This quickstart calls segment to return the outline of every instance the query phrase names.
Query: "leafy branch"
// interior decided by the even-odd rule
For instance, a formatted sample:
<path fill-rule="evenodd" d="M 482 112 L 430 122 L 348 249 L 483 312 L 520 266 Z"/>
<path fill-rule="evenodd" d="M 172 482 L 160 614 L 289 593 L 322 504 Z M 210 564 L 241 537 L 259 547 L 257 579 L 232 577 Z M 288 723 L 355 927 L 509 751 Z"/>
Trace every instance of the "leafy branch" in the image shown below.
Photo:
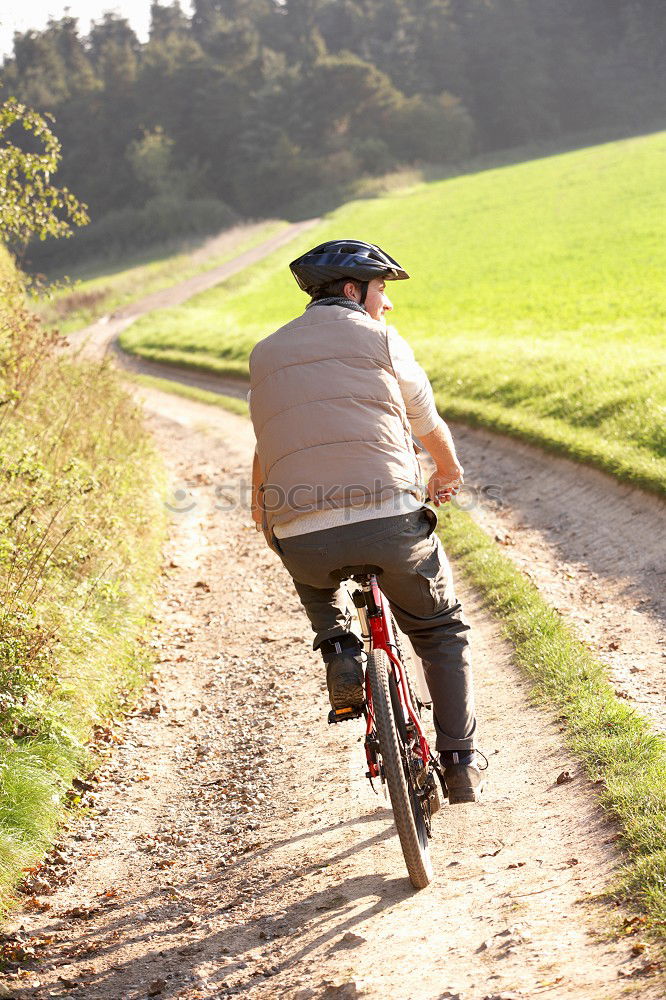
<path fill-rule="evenodd" d="M 24 246 L 32 235 L 44 240 L 47 236 L 68 237 L 72 234 L 72 225 L 82 226 L 90 222 L 86 205 L 80 202 L 66 187 L 58 188 L 51 183 L 51 175 L 57 171 L 61 158 L 61 144 L 51 129 L 48 120 L 53 121 L 52 116 L 40 114 L 12 98 L 0 105 L 0 240 Z M 42 151 L 30 152 L 15 143 L 9 134 L 19 128 L 34 138 Z"/>

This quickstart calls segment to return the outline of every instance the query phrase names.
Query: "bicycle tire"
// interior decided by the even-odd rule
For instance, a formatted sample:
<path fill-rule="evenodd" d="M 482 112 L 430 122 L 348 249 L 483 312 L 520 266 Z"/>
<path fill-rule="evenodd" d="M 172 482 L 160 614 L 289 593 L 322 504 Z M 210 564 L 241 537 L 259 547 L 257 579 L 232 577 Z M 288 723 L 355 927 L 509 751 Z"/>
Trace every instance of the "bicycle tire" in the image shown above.
<path fill-rule="evenodd" d="M 389 659 L 384 651 L 379 650 L 369 654 L 366 668 L 371 688 L 373 708 L 383 772 L 388 788 L 397 832 L 411 883 L 417 889 L 425 888 L 432 880 L 433 872 L 428 843 L 427 831 L 416 793 L 406 775 L 410 772 L 403 756 L 395 720 L 389 686 Z"/>

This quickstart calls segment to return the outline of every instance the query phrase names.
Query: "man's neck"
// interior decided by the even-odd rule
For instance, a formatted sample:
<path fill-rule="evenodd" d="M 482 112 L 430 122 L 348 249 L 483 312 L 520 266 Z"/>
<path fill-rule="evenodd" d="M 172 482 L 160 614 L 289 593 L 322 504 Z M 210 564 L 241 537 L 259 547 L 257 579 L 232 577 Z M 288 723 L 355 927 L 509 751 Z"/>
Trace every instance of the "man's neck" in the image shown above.
<path fill-rule="evenodd" d="M 310 302 L 306 307 L 307 310 L 315 306 L 328 306 L 333 305 L 340 306 L 364 313 L 366 313 L 365 308 L 359 303 L 344 296 L 332 296 L 325 298 Z"/>

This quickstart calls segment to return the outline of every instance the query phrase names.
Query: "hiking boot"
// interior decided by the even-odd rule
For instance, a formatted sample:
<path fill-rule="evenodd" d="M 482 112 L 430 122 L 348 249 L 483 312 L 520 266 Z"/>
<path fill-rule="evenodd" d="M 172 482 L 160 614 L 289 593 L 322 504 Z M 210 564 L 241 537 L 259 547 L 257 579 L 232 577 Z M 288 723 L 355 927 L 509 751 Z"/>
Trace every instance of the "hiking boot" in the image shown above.
<path fill-rule="evenodd" d="M 477 764 L 475 751 L 459 752 L 444 751 L 440 755 L 441 763 L 444 769 L 444 776 L 450 805 L 478 801 L 485 783 L 485 778 Z"/>
<path fill-rule="evenodd" d="M 361 709 L 365 701 L 364 686 L 364 674 L 361 656 L 362 645 L 354 635 L 345 635 L 326 640 L 319 647 L 327 667 L 327 683 L 330 702 L 333 709 L 351 708 Z"/>

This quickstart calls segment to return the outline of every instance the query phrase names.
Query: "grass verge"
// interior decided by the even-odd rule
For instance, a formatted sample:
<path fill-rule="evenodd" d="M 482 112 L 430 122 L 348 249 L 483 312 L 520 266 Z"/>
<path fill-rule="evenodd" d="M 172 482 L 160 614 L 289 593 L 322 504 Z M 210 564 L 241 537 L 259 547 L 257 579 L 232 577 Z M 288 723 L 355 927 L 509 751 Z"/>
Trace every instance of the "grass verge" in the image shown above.
<path fill-rule="evenodd" d="M 75 364 L 60 350 L 57 338 L 41 329 L 27 309 L 20 278 L 0 248 L 0 694 L 0 912 L 6 911 L 25 872 L 39 865 L 66 813 L 73 779 L 91 767 L 91 738 L 106 739 L 108 716 L 122 705 L 144 678 L 148 661 L 141 642 L 160 561 L 165 522 L 161 463 L 143 429 L 141 415 L 108 365 Z"/>
<path fill-rule="evenodd" d="M 245 400 L 235 397 L 213 392 L 155 376 L 134 374 L 125 377 L 136 384 L 141 385 L 174 395 L 211 405 L 214 405 L 240 415 L 249 416 L 249 407 Z"/>
<path fill-rule="evenodd" d="M 612 895 L 639 906 L 646 914 L 653 933 L 666 940 L 666 741 L 634 710 L 615 695 L 603 665 L 575 637 L 572 631 L 488 536 L 465 513 L 452 508 L 440 521 L 439 532 L 445 547 L 503 625 L 504 632 L 515 648 L 515 659 L 532 680 L 537 697 L 550 708 L 554 707 L 565 725 L 569 744 L 582 760 L 590 777 L 599 784 L 601 804 L 619 823 L 628 857 Z"/>

